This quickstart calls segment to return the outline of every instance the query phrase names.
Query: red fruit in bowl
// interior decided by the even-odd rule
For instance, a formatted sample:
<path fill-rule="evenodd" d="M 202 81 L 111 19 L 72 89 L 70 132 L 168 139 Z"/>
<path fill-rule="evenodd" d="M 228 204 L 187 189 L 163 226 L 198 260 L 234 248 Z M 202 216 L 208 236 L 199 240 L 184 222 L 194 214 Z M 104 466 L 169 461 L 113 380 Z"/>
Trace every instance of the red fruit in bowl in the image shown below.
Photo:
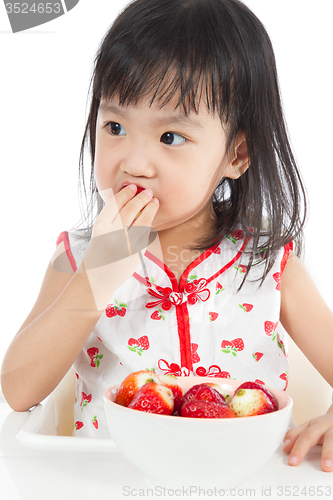
<path fill-rule="evenodd" d="M 202 418 L 235 418 L 236 416 L 233 410 L 229 408 L 226 404 L 222 404 L 211 401 L 200 400 L 192 399 L 184 404 L 181 409 L 181 417 Z"/>
<path fill-rule="evenodd" d="M 260 382 L 247 381 L 249 382 L 245 382 L 238 387 L 237 390 L 242 389 L 258 389 L 264 392 L 270 400 L 276 411 L 278 408 L 274 397 L 271 393 L 264 385 L 259 383 Z"/>
<path fill-rule="evenodd" d="M 159 379 L 155 372 L 147 370 L 143 370 L 136 372 L 134 372 L 127 376 L 120 386 L 116 398 L 116 403 L 126 407 L 130 404 L 138 390 L 144 385 L 151 382 L 155 382 L 159 383 Z"/>
<path fill-rule="evenodd" d="M 174 402 L 172 390 L 159 383 L 154 382 L 150 382 L 141 387 L 137 392 L 128 407 L 129 408 L 145 412 L 158 414 L 171 415 L 174 409 Z"/>
<path fill-rule="evenodd" d="M 198 384 L 193 386 L 186 392 L 181 401 L 180 410 L 184 404 L 192 400 L 201 400 L 214 402 L 221 405 L 226 405 L 225 401 L 224 396 L 217 391 L 217 390 L 205 383 L 201 383 L 203 384 Z"/>
<path fill-rule="evenodd" d="M 208 382 L 205 384 L 213 388 L 223 396 L 226 403 L 228 403 L 229 399 L 231 398 L 231 394 L 221 386 L 220 385 L 215 383 Z"/>
<path fill-rule="evenodd" d="M 278 408 L 274 398 L 268 390 L 259 384 L 252 382 L 247 382 L 238 387 L 230 403 L 230 408 L 235 412 L 238 417 L 251 416 L 259 415 L 269 413 L 277 410 Z"/>
<path fill-rule="evenodd" d="M 171 374 L 166 374 L 162 375 L 158 375 L 158 377 L 161 382 L 164 386 L 168 388 L 172 391 L 174 399 L 174 412 L 178 412 L 179 409 L 180 411 L 181 400 L 182 402 L 183 391 L 180 385 L 176 376 Z"/>

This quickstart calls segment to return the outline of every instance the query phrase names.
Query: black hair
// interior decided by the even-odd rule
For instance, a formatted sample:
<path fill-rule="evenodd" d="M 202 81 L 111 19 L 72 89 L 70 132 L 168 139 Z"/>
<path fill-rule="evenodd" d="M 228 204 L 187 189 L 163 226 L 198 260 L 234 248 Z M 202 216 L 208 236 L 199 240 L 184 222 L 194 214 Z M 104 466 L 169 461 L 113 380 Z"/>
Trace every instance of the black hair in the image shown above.
<path fill-rule="evenodd" d="M 296 256 L 301 254 L 303 241 L 303 229 L 306 218 L 306 194 L 289 141 L 282 108 L 274 53 L 270 39 L 262 23 L 240 0 L 134 0 L 121 12 L 104 37 L 96 55 L 90 87 L 92 91 L 89 115 L 81 147 L 80 172 L 84 184 L 84 150 L 88 140 L 91 159 L 90 188 L 90 216 L 95 205 L 99 214 L 104 205 L 95 185 L 94 171 L 96 121 L 101 99 L 119 98 L 119 105 L 136 105 L 143 96 L 152 96 L 151 105 L 155 100 L 162 106 L 179 94 L 178 106 L 186 114 L 198 111 L 199 103 L 204 100 L 209 112 L 218 113 L 227 131 L 227 152 L 231 151 L 240 132 L 245 134 L 249 158 L 249 169 L 238 179 L 222 178 L 213 196 L 212 203 L 217 216 L 215 230 L 190 248 L 203 252 L 237 229 L 242 229 L 245 235 L 252 237 L 251 254 L 245 279 L 252 265 L 266 261 L 261 283 L 273 265 L 278 251 L 293 239 Z M 94 220 L 85 230 L 91 235 Z"/>

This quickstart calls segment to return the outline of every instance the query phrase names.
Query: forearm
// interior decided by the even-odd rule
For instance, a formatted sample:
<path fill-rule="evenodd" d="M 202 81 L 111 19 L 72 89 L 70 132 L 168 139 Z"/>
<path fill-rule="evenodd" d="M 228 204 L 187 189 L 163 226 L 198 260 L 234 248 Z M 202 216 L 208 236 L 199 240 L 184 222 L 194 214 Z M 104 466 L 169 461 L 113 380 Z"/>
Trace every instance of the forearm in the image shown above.
<path fill-rule="evenodd" d="M 76 273 L 56 301 L 14 338 L 5 356 L 2 367 L 1 376 L 2 391 L 9 405 L 16 411 L 25 411 L 46 398 L 58 384 L 76 359 L 99 318 L 103 312 L 97 309 L 87 276 L 84 272 Z"/>

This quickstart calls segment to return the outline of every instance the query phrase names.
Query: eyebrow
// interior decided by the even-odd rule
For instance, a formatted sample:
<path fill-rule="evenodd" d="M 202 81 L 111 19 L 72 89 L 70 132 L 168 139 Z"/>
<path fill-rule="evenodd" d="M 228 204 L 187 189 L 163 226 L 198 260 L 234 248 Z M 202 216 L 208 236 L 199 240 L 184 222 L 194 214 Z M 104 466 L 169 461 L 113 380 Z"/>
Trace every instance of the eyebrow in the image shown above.
<path fill-rule="evenodd" d="M 198 121 L 189 116 L 185 116 L 184 114 L 171 114 L 164 117 L 154 119 L 154 125 L 164 125 L 172 123 L 175 123 L 188 126 L 197 127 L 203 128 L 203 125 Z M 104 113 L 111 112 L 115 114 L 119 115 L 125 118 L 127 117 L 127 113 L 120 107 L 116 105 L 112 104 L 100 103 L 99 109 Z"/>

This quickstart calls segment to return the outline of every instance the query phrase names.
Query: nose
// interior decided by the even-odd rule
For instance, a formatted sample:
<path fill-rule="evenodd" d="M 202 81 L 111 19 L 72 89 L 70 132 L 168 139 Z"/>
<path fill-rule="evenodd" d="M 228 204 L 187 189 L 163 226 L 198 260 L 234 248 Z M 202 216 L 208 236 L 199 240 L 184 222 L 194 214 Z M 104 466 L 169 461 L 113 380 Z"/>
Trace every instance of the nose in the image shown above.
<path fill-rule="evenodd" d="M 121 164 L 121 168 L 123 172 L 128 174 L 134 177 L 139 177 L 141 176 L 150 178 L 156 174 L 156 169 L 154 159 L 153 161 L 154 155 L 152 149 L 147 143 L 133 143 L 129 145 L 124 154 Z"/>

